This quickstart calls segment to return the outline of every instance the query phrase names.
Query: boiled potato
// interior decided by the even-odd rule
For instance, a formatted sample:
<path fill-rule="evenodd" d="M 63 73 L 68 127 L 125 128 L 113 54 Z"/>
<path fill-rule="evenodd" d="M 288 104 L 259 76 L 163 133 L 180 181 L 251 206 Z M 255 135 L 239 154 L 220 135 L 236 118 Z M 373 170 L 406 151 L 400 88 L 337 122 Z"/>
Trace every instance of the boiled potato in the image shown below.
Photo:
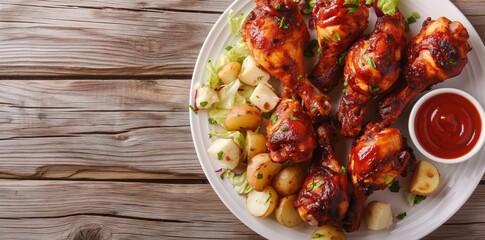
<path fill-rule="evenodd" d="M 278 194 L 271 186 L 267 186 L 261 191 L 252 191 L 248 193 L 246 201 L 247 208 L 250 214 L 257 217 L 266 217 L 272 213 L 276 207 L 278 200 Z"/>
<path fill-rule="evenodd" d="M 258 108 L 252 105 L 248 104 L 240 104 L 233 107 L 228 114 L 225 121 L 225 125 L 226 129 L 230 131 L 253 130 L 257 129 L 260 125 L 262 121 L 262 115 Z"/>
<path fill-rule="evenodd" d="M 198 87 L 195 101 L 198 109 L 207 109 L 211 107 L 215 103 L 219 102 L 219 98 L 217 92 L 209 87 L 210 86 L 203 86 L 199 88 Z"/>
<path fill-rule="evenodd" d="M 247 158 L 250 159 L 260 153 L 264 153 L 267 152 L 266 142 L 267 140 L 264 134 L 261 133 L 248 130 L 246 134 L 245 150 L 247 155 Z"/>
<path fill-rule="evenodd" d="M 272 89 L 265 83 L 259 83 L 255 89 L 254 90 L 249 98 L 250 102 L 254 104 L 256 106 L 263 112 L 269 112 L 274 109 L 280 100 L 280 99 Z"/>
<path fill-rule="evenodd" d="M 223 83 L 226 84 L 230 83 L 238 78 L 238 76 L 241 70 L 241 64 L 238 62 L 230 62 L 221 67 L 221 68 L 218 73 L 218 76 Z"/>
<path fill-rule="evenodd" d="M 264 70 L 260 68 L 259 64 L 256 61 L 253 56 L 249 56 L 247 57 L 246 57 L 242 64 L 241 71 L 239 77 L 240 81 L 248 85 L 252 86 L 256 86 L 258 83 L 263 82 L 268 82 L 271 76 L 269 73 Z"/>
<path fill-rule="evenodd" d="M 220 138 L 222 139 L 216 139 L 211 145 L 208 150 L 209 155 L 215 159 L 219 160 L 220 165 L 228 169 L 232 170 L 238 166 L 240 162 L 241 156 L 241 150 L 238 145 L 234 140 L 230 139 L 226 139 Z"/>
<path fill-rule="evenodd" d="M 376 201 L 371 201 L 367 206 L 364 211 L 364 221 L 370 230 L 378 230 L 387 229 L 391 227 L 393 222 L 393 216 L 391 207 L 389 203 L 387 203 Z"/>
<path fill-rule="evenodd" d="M 270 185 L 273 178 L 278 174 L 281 169 L 282 165 L 279 163 L 274 163 L 271 159 L 268 153 L 262 153 L 253 157 L 249 162 L 247 169 L 247 175 L 246 175 L 248 183 L 251 187 L 257 191 L 262 191 L 266 186 Z"/>
<path fill-rule="evenodd" d="M 340 229 L 330 225 L 325 225 L 321 226 L 312 234 L 311 239 L 312 240 L 346 240 L 346 237 L 343 231 Z"/>
<path fill-rule="evenodd" d="M 440 180 L 440 176 L 439 172 L 435 166 L 430 162 L 425 160 L 421 160 L 418 164 L 413 175 L 410 186 L 410 192 L 418 195 L 422 195 L 426 196 L 434 192 L 437 188 Z"/>
<path fill-rule="evenodd" d="M 278 222 L 283 225 L 289 227 L 293 227 L 298 225 L 303 222 L 303 221 L 294 205 L 294 203 L 297 199 L 297 195 L 293 195 L 287 196 L 281 199 L 275 211 L 275 215 Z"/>
<path fill-rule="evenodd" d="M 283 196 L 291 195 L 298 192 L 301 188 L 305 179 L 304 172 L 302 168 L 298 166 L 289 166 L 280 171 L 275 177 L 273 181 L 273 185 L 276 191 Z"/>

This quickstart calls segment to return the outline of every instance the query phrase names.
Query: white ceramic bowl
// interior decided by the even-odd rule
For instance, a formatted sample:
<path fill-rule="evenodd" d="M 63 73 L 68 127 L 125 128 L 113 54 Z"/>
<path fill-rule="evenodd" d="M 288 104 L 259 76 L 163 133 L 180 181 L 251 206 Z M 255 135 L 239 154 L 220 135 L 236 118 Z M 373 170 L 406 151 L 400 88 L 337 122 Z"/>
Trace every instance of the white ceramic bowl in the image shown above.
<path fill-rule="evenodd" d="M 416 103 L 413 107 L 410 114 L 408 122 L 408 126 L 409 132 L 411 139 L 416 147 L 423 155 L 431 160 L 438 162 L 443 163 L 449 164 L 462 162 L 467 160 L 474 156 L 478 151 L 482 148 L 485 141 L 485 113 L 482 107 L 478 101 L 473 97 L 469 94 L 464 91 L 458 89 L 452 88 L 443 88 L 439 89 L 433 90 L 422 96 Z M 416 115 L 423 103 L 434 96 L 439 95 L 445 93 L 453 93 L 461 96 L 465 98 L 471 102 L 475 107 L 480 115 L 481 125 L 481 130 L 480 135 L 474 147 L 466 154 L 456 158 L 441 158 L 434 155 L 429 152 L 422 146 L 417 138 L 415 130 L 415 121 Z"/>

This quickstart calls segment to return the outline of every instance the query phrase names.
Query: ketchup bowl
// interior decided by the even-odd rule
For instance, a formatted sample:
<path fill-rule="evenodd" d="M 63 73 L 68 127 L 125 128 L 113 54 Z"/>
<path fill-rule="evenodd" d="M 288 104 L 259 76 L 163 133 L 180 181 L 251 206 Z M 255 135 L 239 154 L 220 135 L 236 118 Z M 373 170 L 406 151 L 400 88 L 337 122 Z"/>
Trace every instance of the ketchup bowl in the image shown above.
<path fill-rule="evenodd" d="M 479 102 L 469 94 L 461 90 L 452 88 L 441 88 L 429 92 L 421 97 L 412 108 L 408 123 L 408 127 L 411 139 L 417 148 L 423 155 L 431 160 L 442 163 L 457 163 L 465 161 L 475 155 L 482 147 L 485 141 L 485 113 Z"/>

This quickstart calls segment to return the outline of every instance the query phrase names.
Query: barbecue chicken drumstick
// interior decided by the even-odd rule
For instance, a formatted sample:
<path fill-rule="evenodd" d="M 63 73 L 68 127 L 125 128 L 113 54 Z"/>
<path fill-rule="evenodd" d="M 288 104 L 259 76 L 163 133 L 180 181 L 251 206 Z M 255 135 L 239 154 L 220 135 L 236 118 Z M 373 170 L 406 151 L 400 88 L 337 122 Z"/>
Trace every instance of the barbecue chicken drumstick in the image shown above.
<path fill-rule="evenodd" d="M 402 113 L 410 101 L 417 95 L 424 91 L 429 89 L 434 85 L 452 77 L 459 75 L 468 62 L 467 55 L 471 48 L 468 42 L 469 36 L 465 27 L 459 22 L 450 20 L 444 17 L 441 17 L 435 20 L 428 19 L 423 23 L 423 27 L 418 35 L 413 38 L 410 42 L 407 51 L 407 63 L 404 70 L 405 83 L 393 93 L 385 98 L 379 105 L 379 112 L 382 122 L 385 126 L 391 125 Z"/>
<path fill-rule="evenodd" d="M 337 131 L 333 125 L 329 124 L 322 124 L 317 130 L 319 146 L 314 157 L 304 184 L 295 203 L 295 205 L 302 219 L 311 225 L 324 225 L 328 224 L 341 227 L 343 218 L 344 218 L 348 208 L 350 200 L 350 189 L 347 176 L 345 171 L 339 163 L 334 154 L 333 148 L 337 140 Z"/>
<path fill-rule="evenodd" d="M 251 11 L 242 27 L 242 37 L 247 44 L 253 55 L 260 65 L 283 83 L 287 88 L 291 90 L 302 99 L 307 110 L 311 112 L 312 121 L 319 119 L 328 115 L 331 105 L 329 101 L 329 97 L 321 93 L 314 88 L 308 80 L 305 68 L 303 63 L 304 59 L 303 53 L 305 45 L 309 39 L 309 33 L 298 7 L 298 3 L 292 0 L 256 0 L 256 7 Z"/>
<path fill-rule="evenodd" d="M 309 114 L 302 109 L 300 102 L 289 98 L 280 101 L 267 126 L 267 132 L 268 138 L 266 144 L 273 162 L 283 163 L 289 160 L 296 162 L 303 162 L 311 159 L 316 145 L 315 133 L 310 118 Z"/>
<path fill-rule="evenodd" d="M 337 113 L 337 117 L 341 125 L 340 133 L 347 137 L 355 137 L 360 133 L 366 110 L 367 103 L 374 97 L 388 90 L 397 80 L 401 71 L 401 60 L 404 53 L 406 44 L 405 31 L 405 21 L 400 11 L 396 11 L 393 16 L 387 15 L 378 18 L 374 30 L 368 39 L 362 39 L 355 43 L 348 52 L 345 63 L 344 74 L 344 94 Z"/>
<path fill-rule="evenodd" d="M 329 92 L 337 85 L 342 75 L 343 62 L 344 56 L 342 55 L 349 47 L 362 33 L 367 28 L 368 22 L 369 10 L 365 5 L 365 1 L 360 0 L 356 6 L 354 3 L 346 3 L 346 0 L 317 0 L 313 13 L 314 25 L 317 33 L 319 46 L 321 50 L 320 58 L 309 77 L 311 83 L 323 92 Z"/>
<path fill-rule="evenodd" d="M 415 160 L 411 149 L 407 146 L 407 142 L 402 136 L 399 130 L 395 128 L 385 128 L 378 123 L 370 123 L 366 125 L 364 133 L 353 142 L 350 154 L 348 169 L 353 186 L 352 198 L 347 215 L 344 221 L 344 228 L 349 232 L 354 231 L 359 229 L 361 218 L 365 203 L 369 195 L 375 191 L 384 189 L 395 180 L 398 175 L 406 175 L 409 170 L 414 166 Z"/>

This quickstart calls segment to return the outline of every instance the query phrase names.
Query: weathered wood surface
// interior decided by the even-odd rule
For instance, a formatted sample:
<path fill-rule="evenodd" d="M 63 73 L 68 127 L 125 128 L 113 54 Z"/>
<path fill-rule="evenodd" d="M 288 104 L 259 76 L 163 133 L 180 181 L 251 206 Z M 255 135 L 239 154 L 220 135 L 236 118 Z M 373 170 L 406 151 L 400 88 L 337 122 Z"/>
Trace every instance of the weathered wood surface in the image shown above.
<path fill-rule="evenodd" d="M 0 97 L 0 239 L 169 239 L 191 238 L 200 239 L 262 239 L 231 214 L 217 197 L 205 179 L 195 154 L 190 133 L 187 107 L 191 73 L 202 42 L 215 21 L 231 2 L 230 0 L 203 1 L 164 0 L 126 1 L 90 0 L 86 1 L 60 0 L 32 1 L 22 0 L 0 1 Z M 465 232 L 468 239 L 480 239 L 485 237 L 485 178 L 464 206 L 444 225 L 429 235 L 426 239 L 462 239 Z M 485 0 L 452 0 L 464 12 L 480 34 L 485 40 Z"/>

